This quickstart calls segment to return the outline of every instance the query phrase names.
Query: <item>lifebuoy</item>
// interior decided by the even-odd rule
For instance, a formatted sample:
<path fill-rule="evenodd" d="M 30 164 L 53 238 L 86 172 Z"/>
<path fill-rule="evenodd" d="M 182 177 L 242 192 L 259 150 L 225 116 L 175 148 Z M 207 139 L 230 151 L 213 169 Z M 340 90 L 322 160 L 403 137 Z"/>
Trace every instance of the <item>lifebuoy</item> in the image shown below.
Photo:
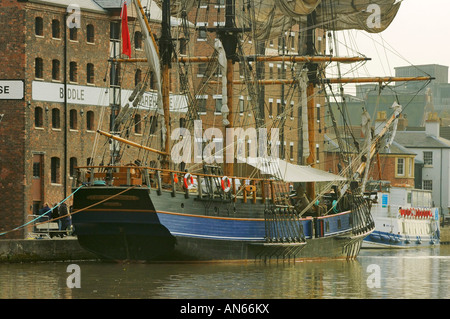
<path fill-rule="evenodd" d="M 183 182 L 185 189 L 191 189 L 194 185 L 194 180 L 193 176 L 189 173 L 186 173 L 184 176 Z"/>
<path fill-rule="evenodd" d="M 221 180 L 221 186 L 222 190 L 226 193 L 227 192 L 231 189 L 231 179 L 226 176 L 223 176 Z"/>

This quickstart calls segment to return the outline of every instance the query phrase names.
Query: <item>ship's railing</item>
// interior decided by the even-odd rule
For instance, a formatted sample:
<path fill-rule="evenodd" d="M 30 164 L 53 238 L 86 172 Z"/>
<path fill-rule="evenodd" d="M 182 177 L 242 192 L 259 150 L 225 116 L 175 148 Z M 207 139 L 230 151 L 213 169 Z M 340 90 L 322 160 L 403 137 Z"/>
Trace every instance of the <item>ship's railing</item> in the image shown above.
<path fill-rule="evenodd" d="M 163 191 L 171 192 L 174 197 L 177 194 L 183 194 L 187 197 L 192 196 L 197 196 L 200 198 L 228 198 L 233 201 L 256 202 L 279 204 L 285 204 L 289 203 L 289 187 L 286 183 L 271 179 L 230 176 L 232 177 L 201 173 L 191 173 L 174 170 L 150 167 L 129 164 L 124 166 L 93 166 L 77 167 L 77 175 L 74 179 L 74 186 L 78 186 L 82 183 L 86 183 L 91 185 L 120 186 L 140 185 L 147 186 L 151 191 L 155 191 L 160 195 Z"/>

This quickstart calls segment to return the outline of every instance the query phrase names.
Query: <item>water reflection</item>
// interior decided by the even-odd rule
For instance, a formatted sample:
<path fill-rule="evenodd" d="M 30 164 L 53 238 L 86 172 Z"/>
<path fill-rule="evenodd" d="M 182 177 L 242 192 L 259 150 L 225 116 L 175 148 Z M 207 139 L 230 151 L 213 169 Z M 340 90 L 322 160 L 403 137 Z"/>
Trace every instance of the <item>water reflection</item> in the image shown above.
<path fill-rule="evenodd" d="M 342 261 L 282 263 L 274 264 L 251 263 L 231 264 L 122 264 L 91 262 L 79 262 L 80 270 L 81 288 L 68 288 L 66 281 L 69 274 L 67 270 L 68 263 L 0 264 L 0 298 L 50 298 L 54 299 L 87 298 L 147 298 L 154 299 L 193 298 L 197 299 L 222 298 L 240 299 L 245 298 L 269 299 L 370 298 L 450 298 L 447 288 L 450 284 L 450 246 L 431 250 L 405 251 L 363 251 L 358 259 L 350 262 Z M 379 288 L 371 288 L 367 283 L 368 277 L 373 273 L 367 270 L 370 265 L 377 265 L 379 269 Z"/>

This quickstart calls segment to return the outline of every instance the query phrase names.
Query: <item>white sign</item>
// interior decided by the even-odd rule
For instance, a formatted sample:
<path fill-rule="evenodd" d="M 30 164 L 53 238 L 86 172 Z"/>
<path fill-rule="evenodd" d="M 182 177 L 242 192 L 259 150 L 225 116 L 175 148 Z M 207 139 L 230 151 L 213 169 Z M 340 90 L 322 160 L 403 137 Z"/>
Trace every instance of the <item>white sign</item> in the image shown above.
<path fill-rule="evenodd" d="M 188 109 L 188 103 L 186 95 L 174 94 L 170 94 L 169 98 L 170 102 L 169 110 L 172 112 L 186 113 Z M 155 110 L 157 107 L 157 92 L 144 92 L 141 99 L 136 107 L 143 109 Z M 122 106 L 129 102 L 128 98 L 132 94 L 133 90 L 122 90 L 121 93 Z"/>
<path fill-rule="evenodd" d="M 109 106 L 109 89 L 96 87 L 76 85 L 67 85 L 67 102 L 71 104 L 94 105 Z M 32 84 L 32 99 L 35 101 L 43 101 L 64 103 L 64 84 L 33 81 Z"/>
<path fill-rule="evenodd" d="M 12 100 L 20 100 L 24 99 L 24 81 L 22 80 L 0 80 L 0 99 L 3 100 L 11 99 Z"/>
<path fill-rule="evenodd" d="M 74 85 L 67 85 L 67 102 L 71 104 L 76 104 L 102 106 L 110 106 L 109 95 L 109 88 L 103 88 L 90 86 Z M 35 101 L 40 101 L 64 103 L 64 84 L 58 83 L 53 83 L 37 81 L 32 81 L 32 99 Z M 188 104 L 186 96 L 177 94 L 170 94 L 170 111 L 183 113 L 187 112 Z M 156 109 L 156 105 L 157 93 L 149 91 L 151 92 L 145 92 L 137 106 L 138 108 L 147 109 Z M 121 100 L 123 106 L 128 102 L 128 97 L 132 94 L 132 90 L 121 89 Z"/>

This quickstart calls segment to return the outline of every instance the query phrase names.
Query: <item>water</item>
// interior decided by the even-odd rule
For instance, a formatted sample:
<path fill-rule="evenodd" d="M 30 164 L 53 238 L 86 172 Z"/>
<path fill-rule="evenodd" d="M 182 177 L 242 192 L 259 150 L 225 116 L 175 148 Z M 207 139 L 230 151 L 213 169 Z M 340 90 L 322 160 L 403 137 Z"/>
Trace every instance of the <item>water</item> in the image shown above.
<path fill-rule="evenodd" d="M 157 299 L 322 299 L 358 298 L 375 299 L 405 298 L 412 299 L 445 299 L 450 297 L 450 246 L 442 246 L 437 248 L 412 250 L 362 250 L 356 261 L 334 261 L 267 264 L 259 263 L 208 263 L 186 264 L 123 264 L 92 262 L 66 262 L 46 263 L 0 264 L 0 298 L 5 299 L 17 298 L 24 299 L 91 299 L 102 298 L 111 299 L 134 298 Z M 79 265 L 79 272 L 68 269 L 71 264 Z M 80 288 L 68 288 L 77 284 L 81 284 Z"/>

